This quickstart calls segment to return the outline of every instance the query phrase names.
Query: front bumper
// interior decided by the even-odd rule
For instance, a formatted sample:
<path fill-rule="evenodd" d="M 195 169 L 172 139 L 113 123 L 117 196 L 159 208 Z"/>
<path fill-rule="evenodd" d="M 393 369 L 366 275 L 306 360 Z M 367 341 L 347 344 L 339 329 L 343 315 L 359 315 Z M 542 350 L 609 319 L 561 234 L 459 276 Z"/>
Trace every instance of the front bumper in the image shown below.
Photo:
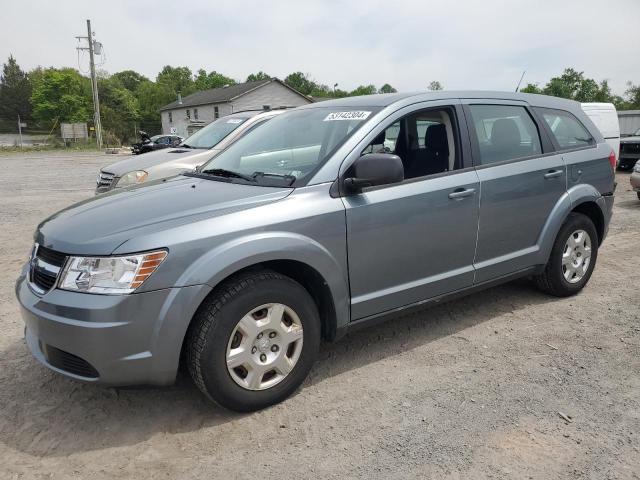
<path fill-rule="evenodd" d="M 16 283 L 16 294 L 21 306 L 21 313 L 26 325 L 25 332 L 27 344 L 35 358 L 51 369 L 72 378 L 85 381 L 118 386 L 143 384 L 166 385 L 174 382 L 178 366 L 182 342 L 190 320 L 201 302 L 210 291 L 210 287 L 203 285 L 166 289 L 128 295 L 99 295 L 78 293 L 54 289 L 42 296 L 36 295 L 29 287 L 23 274 Z"/>

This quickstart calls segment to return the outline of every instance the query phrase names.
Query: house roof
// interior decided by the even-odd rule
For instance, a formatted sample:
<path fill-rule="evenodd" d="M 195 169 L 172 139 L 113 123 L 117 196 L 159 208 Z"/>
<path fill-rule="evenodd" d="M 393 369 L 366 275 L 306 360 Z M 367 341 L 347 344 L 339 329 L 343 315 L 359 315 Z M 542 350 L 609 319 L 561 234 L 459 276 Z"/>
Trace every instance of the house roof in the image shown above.
<path fill-rule="evenodd" d="M 176 100 L 160 108 L 161 111 L 200 105 L 228 102 L 270 83 L 276 82 L 298 94 L 309 102 L 313 101 L 304 95 L 278 79 L 270 79 L 248 82 L 196 92 L 182 98 L 182 104 Z"/>

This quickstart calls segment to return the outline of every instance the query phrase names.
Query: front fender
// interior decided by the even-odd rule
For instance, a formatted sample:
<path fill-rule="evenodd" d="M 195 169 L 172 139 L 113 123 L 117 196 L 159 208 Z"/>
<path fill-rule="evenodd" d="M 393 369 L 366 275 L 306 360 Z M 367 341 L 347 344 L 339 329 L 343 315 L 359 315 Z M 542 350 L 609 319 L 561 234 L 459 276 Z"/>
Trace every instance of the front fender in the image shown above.
<path fill-rule="evenodd" d="M 550 256 L 553 245 L 559 231 L 571 211 L 581 204 L 588 202 L 592 202 L 599 206 L 603 214 L 604 218 L 607 218 L 606 213 L 603 208 L 604 202 L 601 194 L 592 186 L 588 184 L 580 184 L 571 188 L 562 195 L 552 210 L 542 230 L 537 243 L 540 247 L 539 254 L 539 264 L 546 264 Z"/>
<path fill-rule="evenodd" d="M 341 264 L 324 246 L 309 237 L 289 232 L 263 232 L 237 238 L 222 244 L 206 252 L 190 265 L 181 275 L 177 281 L 178 286 L 205 284 L 214 288 L 229 276 L 245 268 L 268 261 L 287 260 L 301 262 L 316 270 L 324 279 L 331 293 L 336 313 L 338 328 L 349 321 L 349 296 L 346 266 Z"/>

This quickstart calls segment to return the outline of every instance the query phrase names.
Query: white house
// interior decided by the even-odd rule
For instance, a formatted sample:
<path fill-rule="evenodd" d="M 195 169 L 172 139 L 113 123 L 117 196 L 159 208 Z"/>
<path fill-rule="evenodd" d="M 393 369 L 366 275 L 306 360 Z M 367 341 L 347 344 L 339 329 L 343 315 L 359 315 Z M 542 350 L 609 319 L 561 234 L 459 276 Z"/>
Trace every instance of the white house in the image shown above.
<path fill-rule="evenodd" d="M 312 103 L 312 100 L 276 78 L 264 80 L 237 84 L 193 93 L 168 104 L 160 109 L 163 134 L 173 133 L 187 137 L 207 124 L 218 118 L 238 111 L 272 109 L 280 107 L 294 107 Z"/>

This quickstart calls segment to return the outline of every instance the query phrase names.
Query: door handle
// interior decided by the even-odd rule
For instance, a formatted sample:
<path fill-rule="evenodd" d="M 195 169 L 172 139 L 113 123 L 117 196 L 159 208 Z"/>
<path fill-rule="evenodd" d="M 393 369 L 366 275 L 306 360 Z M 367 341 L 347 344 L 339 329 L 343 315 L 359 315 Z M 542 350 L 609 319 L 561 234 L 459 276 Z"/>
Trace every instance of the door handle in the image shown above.
<path fill-rule="evenodd" d="M 544 174 L 544 178 L 546 179 L 550 179 L 560 177 L 563 173 L 563 171 L 561 170 L 551 170 Z"/>
<path fill-rule="evenodd" d="M 448 195 L 450 199 L 459 199 L 471 196 L 475 193 L 475 189 L 471 188 L 469 189 L 459 189 L 455 190 Z"/>

